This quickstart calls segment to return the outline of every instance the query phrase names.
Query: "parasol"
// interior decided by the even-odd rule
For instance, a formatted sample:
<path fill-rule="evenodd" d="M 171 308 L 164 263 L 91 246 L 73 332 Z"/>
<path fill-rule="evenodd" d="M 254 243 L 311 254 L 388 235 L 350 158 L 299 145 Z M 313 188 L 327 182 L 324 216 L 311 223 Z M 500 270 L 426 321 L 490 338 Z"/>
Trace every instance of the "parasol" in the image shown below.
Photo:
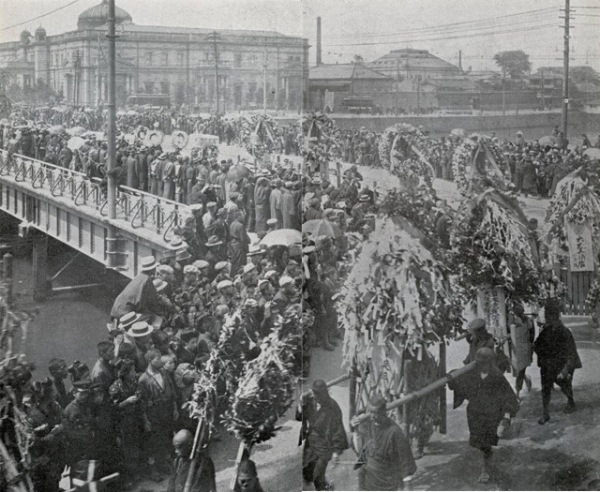
<path fill-rule="evenodd" d="M 61 125 L 53 125 L 48 129 L 49 133 L 54 134 L 59 134 L 63 132 L 64 131 L 64 127 Z"/>
<path fill-rule="evenodd" d="M 236 182 L 247 177 L 251 175 L 251 170 L 246 167 L 242 165 L 233 165 L 227 173 L 226 178 L 229 182 L 230 181 Z"/>
<path fill-rule="evenodd" d="M 323 219 L 316 219 L 305 222 L 302 226 L 302 233 L 312 234 L 314 236 L 326 236 L 334 238 L 341 237 L 343 234 L 340 228 L 336 225 L 327 220 Z"/>
<path fill-rule="evenodd" d="M 84 133 L 86 132 L 86 128 L 85 128 L 81 126 L 77 126 L 66 130 L 67 133 L 72 136 L 80 136 Z"/>
<path fill-rule="evenodd" d="M 557 139 L 553 136 L 548 136 L 548 135 L 539 139 L 538 142 L 541 146 L 552 146 L 556 144 L 557 143 Z"/>
<path fill-rule="evenodd" d="M 269 247 L 276 246 L 284 246 L 288 247 L 302 242 L 302 236 L 300 232 L 296 230 L 292 229 L 279 229 L 266 234 L 259 244 Z"/>
<path fill-rule="evenodd" d="M 463 138 L 465 137 L 465 130 L 460 128 L 456 128 L 452 130 L 451 129 L 450 135 L 457 136 Z"/>
<path fill-rule="evenodd" d="M 589 158 L 596 159 L 600 159 L 600 148 L 589 148 L 584 151 L 584 155 L 588 156 Z"/>
<path fill-rule="evenodd" d="M 75 137 L 70 138 L 67 143 L 68 148 L 72 150 L 77 150 L 81 148 L 85 143 L 84 139 L 78 136 L 73 136 Z"/>

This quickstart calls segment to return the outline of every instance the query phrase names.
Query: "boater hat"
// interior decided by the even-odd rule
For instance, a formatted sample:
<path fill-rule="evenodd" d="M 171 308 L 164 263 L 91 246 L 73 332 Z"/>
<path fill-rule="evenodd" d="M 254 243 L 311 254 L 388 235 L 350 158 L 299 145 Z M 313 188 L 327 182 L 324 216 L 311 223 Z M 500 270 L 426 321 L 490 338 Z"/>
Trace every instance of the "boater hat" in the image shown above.
<path fill-rule="evenodd" d="M 208 247 L 213 247 L 222 245 L 223 243 L 218 236 L 214 235 L 209 237 L 208 241 L 205 245 Z"/>
<path fill-rule="evenodd" d="M 118 328 L 123 330 L 127 330 L 135 323 L 140 319 L 142 315 L 132 311 L 120 317 L 119 321 Z"/>
<path fill-rule="evenodd" d="M 145 321 L 139 321 L 134 323 L 131 328 L 127 331 L 127 335 L 134 338 L 138 338 L 147 336 L 152 334 L 154 328 Z"/>
<path fill-rule="evenodd" d="M 157 266 L 156 259 L 152 256 L 146 256 L 141 259 L 141 271 L 144 272 L 154 270 Z"/>

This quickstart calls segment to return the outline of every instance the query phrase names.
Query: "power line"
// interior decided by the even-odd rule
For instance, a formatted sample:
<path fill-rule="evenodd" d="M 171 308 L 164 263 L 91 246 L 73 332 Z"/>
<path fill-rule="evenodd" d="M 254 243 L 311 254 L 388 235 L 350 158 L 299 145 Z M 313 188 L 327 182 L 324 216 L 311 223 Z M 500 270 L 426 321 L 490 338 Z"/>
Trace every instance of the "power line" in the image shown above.
<path fill-rule="evenodd" d="M 395 36 L 399 34 L 412 34 L 425 33 L 429 31 L 437 32 L 446 30 L 448 31 L 480 29 L 488 27 L 491 28 L 498 27 L 496 21 L 499 19 L 504 19 L 519 16 L 530 16 L 535 14 L 538 21 L 541 13 L 553 13 L 557 10 L 553 8 L 544 8 L 524 12 L 470 21 L 464 21 L 427 27 L 404 30 L 400 32 L 394 33 L 379 34 L 375 33 L 367 33 L 363 35 L 358 35 L 358 37 L 385 37 Z M 521 21 L 522 24 L 531 21 Z M 487 26 L 484 25 L 491 22 L 491 25 Z M 352 37 L 357 37 L 353 32 Z M 510 25 L 516 24 L 511 21 Z"/>
<path fill-rule="evenodd" d="M 0 29 L 0 31 L 5 31 L 17 27 L 24 25 L 39 19 L 47 16 L 64 9 L 79 2 L 81 0 L 75 0 L 67 4 L 57 8 L 51 11 L 30 19 L 4 28 Z"/>
<path fill-rule="evenodd" d="M 498 31 L 475 33 L 471 33 L 449 36 L 422 38 L 404 38 L 399 40 L 374 42 L 348 43 L 324 45 L 329 47 L 352 46 L 386 45 L 395 44 L 401 44 L 428 41 L 441 41 L 474 37 L 486 36 L 522 32 L 528 32 L 536 30 L 545 29 L 549 27 L 555 27 L 555 23 L 549 23 L 525 28 L 507 29 L 502 31 Z"/>

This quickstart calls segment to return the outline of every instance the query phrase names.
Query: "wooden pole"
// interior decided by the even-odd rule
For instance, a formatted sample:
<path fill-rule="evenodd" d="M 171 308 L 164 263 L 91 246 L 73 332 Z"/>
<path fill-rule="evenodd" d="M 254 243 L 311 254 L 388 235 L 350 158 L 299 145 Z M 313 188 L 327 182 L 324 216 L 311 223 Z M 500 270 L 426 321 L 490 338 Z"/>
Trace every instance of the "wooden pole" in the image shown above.
<path fill-rule="evenodd" d="M 45 300 L 47 296 L 47 249 L 48 239 L 46 235 L 42 233 L 34 233 L 32 237 L 33 241 L 33 298 L 37 303 Z"/>
<path fill-rule="evenodd" d="M 350 371 L 349 388 L 349 419 L 352 419 L 356 413 L 356 403 L 357 381 L 357 371 L 355 362 L 353 362 L 352 367 Z"/>
<path fill-rule="evenodd" d="M 12 305 L 13 295 L 13 257 L 11 253 L 6 253 L 3 257 L 2 266 L 3 274 L 3 278 L 5 283 L 6 289 L 6 303 L 8 306 Z"/>
<path fill-rule="evenodd" d="M 445 385 L 440 388 L 439 399 L 439 407 L 440 417 L 439 430 L 440 434 L 446 435 L 447 429 L 447 398 L 446 389 Z M 439 364 L 440 376 L 446 375 L 446 350 L 445 337 L 439 342 Z"/>
<path fill-rule="evenodd" d="M 326 384 L 328 388 L 332 386 L 334 386 L 343 382 L 350 379 L 352 371 L 348 373 L 326 383 Z M 301 397 L 304 398 L 308 397 L 312 392 L 311 390 L 304 392 Z"/>
<path fill-rule="evenodd" d="M 454 371 L 438 380 L 397 400 L 391 402 L 386 405 L 386 410 L 391 410 L 401 406 L 405 406 L 407 404 L 418 399 L 419 399 L 444 386 L 451 380 L 463 375 L 474 369 L 476 364 L 474 361 Z M 364 414 L 357 418 L 356 426 L 357 425 L 369 419 L 368 415 Z"/>
<path fill-rule="evenodd" d="M 188 472 L 185 483 L 183 492 L 190 492 L 193 482 L 197 467 L 197 458 L 198 450 L 201 449 L 202 442 L 201 441 L 204 429 L 204 419 L 199 419 L 196 429 L 194 440 L 190 456 L 191 463 Z"/>
<path fill-rule="evenodd" d="M 238 448 L 237 458 L 236 456 L 233 478 L 230 481 L 230 490 L 233 491 L 235 487 L 236 482 L 239 471 L 239 467 L 241 462 L 247 459 L 249 459 L 251 451 L 251 446 L 247 446 L 244 442 L 241 442 Z"/>

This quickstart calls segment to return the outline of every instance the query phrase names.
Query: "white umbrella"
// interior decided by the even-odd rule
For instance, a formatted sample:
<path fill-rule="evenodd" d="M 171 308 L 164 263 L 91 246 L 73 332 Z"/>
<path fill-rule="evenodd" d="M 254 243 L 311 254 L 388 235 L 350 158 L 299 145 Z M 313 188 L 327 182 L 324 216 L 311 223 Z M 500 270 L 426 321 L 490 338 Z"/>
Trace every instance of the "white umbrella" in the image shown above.
<path fill-rule="evenodd" d="M 85 143 L 84 139 L 78 136 L 73 136 L 75 137 L 70 138 L 67 143 L 68 148 L 72 150 L 77 150 L 81 148 Z"/>
<path fill-rule="evenodd" d="M 48 131 L 52 134 L 59 134 L 63 132 L 64 131 L 64 127 L 61 125 L 53 125 L 55 126 L 51 126 Z"/>
<path fill-rule="evenodd" d="M 593 159 L 600 159 L 600 148 L 589 148 L 584 151 L 584 154 Z"/>
<path fill-rule="evenodd" d="M 66 130 L 67 133 L 72 136 L 79 136 L 86 132 L 86 128 L 85 128 L 81 126 L 77 126 Z"/>
<path fill-rule="evenodd" d="M 302 236 L 301 232 L 293 229 L 278 229 L 280 230 L 273 231 L 267 234 L 259 243 L 268 247 L 275 246 L 279 245 L 288 247 L 302 242 Z"/>

